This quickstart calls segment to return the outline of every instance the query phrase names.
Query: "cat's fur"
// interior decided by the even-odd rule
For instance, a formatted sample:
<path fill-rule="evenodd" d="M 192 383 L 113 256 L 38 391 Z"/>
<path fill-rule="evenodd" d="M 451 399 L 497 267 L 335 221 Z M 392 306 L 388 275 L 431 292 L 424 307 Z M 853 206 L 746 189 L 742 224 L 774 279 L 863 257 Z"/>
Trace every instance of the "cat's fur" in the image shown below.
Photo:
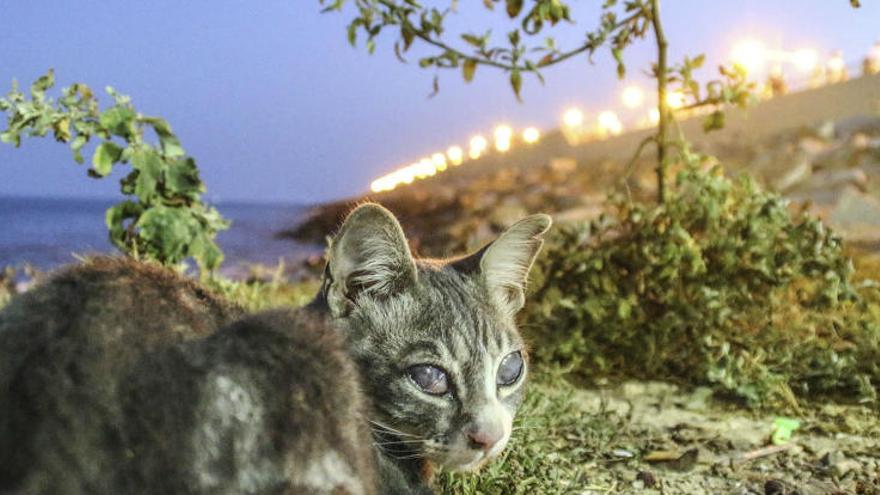
<path fill-rule="evenodd" d="M 414 260 L 398 223 L 388 211 L 376 205 L 363 205 L 350 215 L 331 244 L 321 293 L 306 309 L 269 311 L 250 316 L 194 282 L 164 269 L 123 259 L 97 258 L 60 272 L 45 283 L 13 300 L 0 314 L 0 493 L 299 493 L 356 494 L 430 493 L 427 482 L 432 464 L 470 470 L 500 452 L 509 438 L 512 419 L 523 397 L 526 368 L 510 386 L 495 384 L 504 357 L 524 351 L 512 318 L 523 303 L 525 278 L 550 221 L 546 216 L 533 216 L 518 223 L 493 243 L 470 257 L 444 261 Z M 420 389 L 409 371 L 423 364 L 447 371 L 449 392 L 433 396 Z"/>

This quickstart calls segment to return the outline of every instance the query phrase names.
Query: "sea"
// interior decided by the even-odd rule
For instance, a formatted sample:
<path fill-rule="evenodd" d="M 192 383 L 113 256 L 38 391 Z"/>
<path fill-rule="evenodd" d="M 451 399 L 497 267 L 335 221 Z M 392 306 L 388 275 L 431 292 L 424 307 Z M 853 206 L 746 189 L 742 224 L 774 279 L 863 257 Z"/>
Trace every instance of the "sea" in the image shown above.
<path fill-rule="evenodd" d="M 76 255 L 117 252 L 109 241 L 104 219 L 104 212 L 119 200 L 109 199 L 68 199 L 13 197 L 0 197 L 0 269 L 6 266 L 20 268 L 29 265 L 45 272 L 61 265 L 76 261 Z M 226 257 L 220 273 L 236 278 L 246 271 L 245 266 L 255 263 L 277 266 L 280 260 L 290 263 L 321 252 L 323 246 L 302 244 L 292 240 L 277 237 L 277 233 L 296 224 L 306 212 L 309 205 L 228 203 L 213 204 L 232 224 L 229 229 L 218 234 L 218 242 Z"/>

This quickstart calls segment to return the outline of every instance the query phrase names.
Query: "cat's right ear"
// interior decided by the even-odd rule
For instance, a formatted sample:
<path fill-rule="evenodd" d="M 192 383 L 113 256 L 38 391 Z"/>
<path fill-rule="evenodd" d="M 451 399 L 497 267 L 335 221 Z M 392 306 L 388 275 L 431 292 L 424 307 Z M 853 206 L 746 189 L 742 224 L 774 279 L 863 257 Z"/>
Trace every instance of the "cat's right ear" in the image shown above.
<path fill-rule="evenodd" d="M 390 211 L 377 204 L 368 203 L 360 206 L 351 212 L 332 241 L 328 251 L 328 260 L 325 272 L 325 295 L 332 314 L 337 317 L 346 315 L 361 297 L 385 298 L 416 282 L 416 266 L 400 224 Z"/>

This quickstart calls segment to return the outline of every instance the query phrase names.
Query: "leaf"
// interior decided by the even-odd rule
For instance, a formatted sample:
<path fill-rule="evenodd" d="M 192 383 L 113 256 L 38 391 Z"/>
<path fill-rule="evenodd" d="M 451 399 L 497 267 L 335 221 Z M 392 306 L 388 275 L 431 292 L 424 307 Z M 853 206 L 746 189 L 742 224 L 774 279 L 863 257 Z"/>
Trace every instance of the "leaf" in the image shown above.
<path fill-rule="evenodd" d="M 187 156 L 186 158 L 177 160 L 165 169 L 166 187 L 170 190 L 182 195 L 185 195 L 193 199 L 197 198 L 199 193 L 204 192 L 204 186 L 199 177 L 199 172 L 193 159 Z"/>
<path fill-rule="evenodd" d="M 112 165 L 118 161 L 122 152 L 122 148 L 110 141 L 105 141 L 99 145 L 96 149 L 92 159 L 92 168 L 98 176 L 103 177 L 109 174 L 112 169 Z"/>
<path fill-rule="evenodd" d="M 134 134 L 134 121 L 137 116 L 135 111 L 131 107 L 120 105 L 115 105 L 102 113 L 99 120 L 102 127 L 112 134 L 120 137 L 127 138 Z"/>
<path fill-rule="evenodd" d="M 176 158 L 184 156 L 185 152 L 179 140 L 173 132 L 170 126 L 166 120 L 158 117 L 143 117 L 142 121 L 151 125 L 159 138 L 162 154 L 170 158 Z"/>
<path fill-rule="evenodd" d="M 853 8 L 859 8 L 861 7 L 860 0 L 850 0 L 850 3 Z"/>
<path fill-rule="evenodd" d="M 408 50 L 412 44 L 414 40 L 415 34 L 407 22 L 401 28 L 401 36 L 404 42 L 403 49 L 404 52 Z"/>
<path fill-rule="evenodd" d="M 88 136 L 83 134 L 78 134 L 73 140 L 70 145 L 72 151 L 73 151 L 75 160 L 78 164 L 82 164 L 84 161 L 81 151 L 82 149 L 88 141 Z"/>
<path fill-rule="evenodd" d="M 789 442 L 794 431 L 800 428 L 801 424 L 799 420 L 785 417 L 778 417 L 774 419 L 773 432 L 771 436 L 771 442 L 775 445 L 781 445 Z"/>
<path fill-rule="evenodd" d="M 471 34 L 461 34 L 461 38 L 470 45 L 476 48 L 482 48 L 483 44 L 483 40 L 479 37 L 475 35 Z"/>
<path fill-rule="evenodd" d="M 46 74 L 40 77 L 31 85 L 30 90 L 32 97 L 36 98 L 40 97 L 41 98 L 45 91 L 53 87 L 55 83 L 54 69 L 49 69 Z"/>
<path fill-rule="evenodd" d="M 523 0 L 506 0 L 506 10 L 508 15 L 511 19 L 517 17 L 520 13 L 522 9 L 523 5 Z"/>
<path fill-rule="evenodd" d="M 161 158 L 153 148 L 138 148 L 132 154 L 131 161 L 132 167 L 138 171 L 134 192 L 137 197 L 143 202 L 148 204 L 153 201 L 161 180 L 164 163 Z"/>
<path fill-rule="evenodd" d="M 715 130 L 719 130 L 723 128 L 725 124 L 725 114 L 720 110 L 716 110 L 706 118 L 703 123 L 703 128 L 704 132 L 710 132 Z"/>
<path fill-rule="evenodd" d="M 462 66 L 464 80 L 467 82 L 471 82 L 473 80 L 477 66 L 477 61 L 474 59 L 466 59 Z"/>
<path fill-rule="evenodd" d="M 105 224 L 108 229 L 111 242 L 119 249 L 123 251 L 127 251 L 128 247 L 127 231 L 125 227 L 125 220 L 132 219 L 136 220 L 143 210 L 142 206 L 134 202 L 126 200 L 113 206 L 106 211 L 105 216 Z"/>
<path fill-rule="evenodd" d="M 439 77 L 438 75 L 434 75 L 432 85 L 432 92 L 427 97 L 432 98 L 438 94 L 440 89 L 439 84 Z"/>
<path fill-rule="evenodd" d="M 67 142 L 71 139 L 70 124 L 70 120 L 68 117 L 64 117 L 54 122 L 53 127 L 53 131 L 56 141 L 61 142 Z"/>
<path fill-rule="evenodd" d="M 510 78 L 510 83 L 513 90 L 516 96 L 517 100 L 522 101 L 520 94 L 522 85 L 522 77 L 520 72 L 517 68 L 511 71 Z"/>
<path fill-rule="evenodd" d="M 617 74 L 619 79 L 624 79 L 626 74 L 626 68 L 624 64 L 623 57 L 623 50 L 620 48 L 613 48 L 612 53 L 613 57 L 617 63 Z"/>

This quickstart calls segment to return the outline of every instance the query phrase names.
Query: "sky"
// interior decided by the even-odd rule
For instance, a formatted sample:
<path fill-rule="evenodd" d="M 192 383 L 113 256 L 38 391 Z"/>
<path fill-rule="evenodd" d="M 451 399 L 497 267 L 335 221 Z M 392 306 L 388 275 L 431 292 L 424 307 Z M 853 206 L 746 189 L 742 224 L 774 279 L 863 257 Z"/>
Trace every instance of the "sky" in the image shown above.
<path fill-rule="evenodd" d="M 522 104 L 515 100 L 503 73 L 480 67 L 473 82 L 466 85 L 458 72 L 440 73 L 441 93 L 429 99 L 434 71 L 419 69 L 415 51 L 408 64 L 399 63 L 390 47 L 394 37 L 381 38 L 375 54 L 368 55 L 362 44 L 353 49 L 346 40 L 345 27 L 353 15 L 352 5 L 343 13 L 321 14 L 319 0 L 152 0 L 148 2 L 129 0 L 0 0 L 0 92 L 6 92 L 15 78 L 25 87 L 51 66 L 61 87 L 80 81 L 99 89 L 109 85 L 130 96 L 140 113 L 165 117 L 199 165 L 211 201 L 308 203 L 353 196 L 367 191 L 373 178 L 454 144 L 465 145 L 473 133 L 489 133 L 498 122 L 549 129 L 557 126 L 564 109 L 575 104 L 589 113 L 619 106 L 619 92 L 631 81 L 645 85 L 653 47 L 643 42 L 628 50 L 629 80 L 618 81 L 610 56 L 602 52 L 591 63 L 584 57 L 545 70 L 545 85 L 526 76 Z M 749 36 L 786 49 L 815 48 L 825 55 L 838 48 L 848 61 L 858 60 L 880 36 L 880 0 L 862 0 L 862 9 L 851 9 L 848 0 L 665 0 L 661 7 L 672 60 L 705 52 L 709 68 L 726 60 L 735 42 Z M 91 180 L 73 161 L 67 147 L 48 138 L 26 140 L 19 149 L 0 143 L 0 196 L 118 197 L 118 172 L 108 180 Z M 477 0 L 459 0 L 460 12 L 449 20 L 450 34 L 491 27 L 498 38 L 511 28 L 500 13 L 487 14 Z M 560 47 L 573 46 L 597 23 L 600 0 L 571 0 L 574 23 L 553 30 Z M 431 5 L 448 5 L 448 0 L 427 2 Z"/>

